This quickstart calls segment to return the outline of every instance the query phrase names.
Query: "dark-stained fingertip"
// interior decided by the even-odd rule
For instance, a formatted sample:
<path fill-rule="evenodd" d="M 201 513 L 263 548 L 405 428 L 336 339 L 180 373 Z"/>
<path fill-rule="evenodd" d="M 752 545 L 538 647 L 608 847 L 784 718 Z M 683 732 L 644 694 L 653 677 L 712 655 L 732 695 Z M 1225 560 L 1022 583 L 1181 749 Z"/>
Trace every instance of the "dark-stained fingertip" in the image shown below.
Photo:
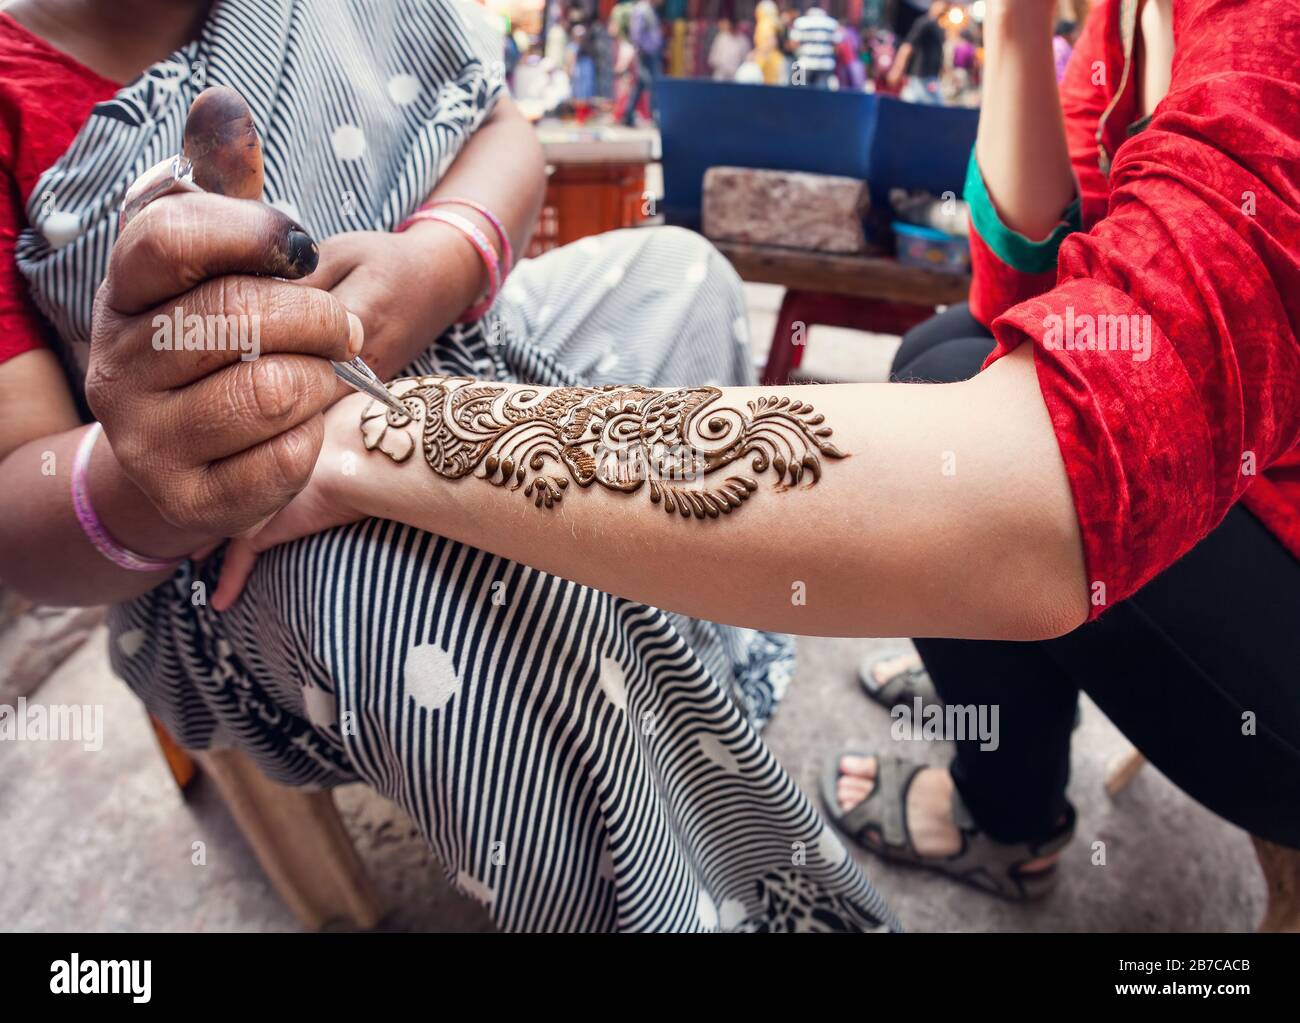
<path fill-rule="evenodd" d="M 287 236 L 287 256 L 291 267 L 301 275 L 306 276 L 315 270 L 319 262 L 319 248 L 312 238 L 305 232 L 299 229 L 292 229 Z"/>

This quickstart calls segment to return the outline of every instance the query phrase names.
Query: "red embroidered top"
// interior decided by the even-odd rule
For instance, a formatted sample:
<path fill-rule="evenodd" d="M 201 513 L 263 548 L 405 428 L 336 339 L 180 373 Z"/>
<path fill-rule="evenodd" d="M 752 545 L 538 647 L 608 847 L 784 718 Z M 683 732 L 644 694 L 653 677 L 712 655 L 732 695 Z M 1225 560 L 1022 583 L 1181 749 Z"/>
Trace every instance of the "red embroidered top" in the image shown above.
<path fill-rule="evenodd" d="M 48 328 L 29 298 L 26 284 L 14 263 L 16 238 L 27 223 L 25 209 L 40 177 L 65 153 L 96 103 L 110 99 L 120 88 L 28 32 L 8 15 L 0 14 L 0 190 L 4 190 L 0 207 L 0 363 L 44 344 Z"/>
<path fill-rule="evenodd" d="M 1026 341 L 1034 344 L 1037 373 L 1072 486 L 1094 597 L 1093 616 L 1134 592 L 1210 532 L 1238 499 L 1300 558 L 1300 140 L 1300 5 L 1291 0 L 1174 0 L 1175 52 L 1170 89 L 1145 127 L 1140 122 L 1134 64 L 1135 0 L 1103 0 L 1095 6 L 1061 84 L 1069 148 L 1079 187 L 1080 232 L 1065 225 L 1048 242 L 1035 244 L 999 225 L 974 168 L 966 190 L 972 206 L 973 315 L 990 325 L 997 342 L 989 364 Z"/>

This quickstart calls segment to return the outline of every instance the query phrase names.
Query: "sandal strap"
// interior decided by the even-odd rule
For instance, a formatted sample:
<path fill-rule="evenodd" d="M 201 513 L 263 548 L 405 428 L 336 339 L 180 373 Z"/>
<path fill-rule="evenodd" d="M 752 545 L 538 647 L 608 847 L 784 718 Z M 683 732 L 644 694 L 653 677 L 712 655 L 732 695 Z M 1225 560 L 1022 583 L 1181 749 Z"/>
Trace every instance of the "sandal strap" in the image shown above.
<path fill-rule="evenodd" d="M 824 800 L 838 826 L 864 847 L 890 860 L 933 869 L 980 889 L 1017 901 L 1027 901 L 1045 895 L 1055 886 L 1058 874 L 1054 867 L 1025 874 L 1021 869 L 1025 864 L 1058 851 L 1072 839 L 1077 819 L 1073 808 L 1067 805 L 1068 818 L 1056 833 L 1044 841 L 1005 844 L 994 841 L 981 829 L 958 791 L 953 789 L 952 818 L 962 837 L 962 849 L 953 856 L 925 856 L 914 848 L 907 819 L 907 795 L 914 780 L 927 765 L 896 756 L 853 752 L 858 756 L 874 756 L 877 764 L 876 782 L 867 798 L 845 812 L 836 806 L 833 779 L 839 777 L 838 770 L 830 765 L 823 781 Z"/>
<path fill-rule="evenodd" d="M 874 689 L 875 694 L 883 701 L 891 704 L 897 702 L 905 694 L 908 701 L 914 696 L 919 678 L 927 674 L 924 668 L 909 668 L 897 672 L 884 682 L 877 685 Z"/>
<path fill-rule="evenodd" d="M 1007 845 L 997 843 L 1000 847 L 1022 852 L 1025 862 L 1052 854 L 1065 847 L 1073 837 L 1077 818 L 1074 808 L 1067 803 L 1067 818 L 1057 833 L 1040 843 L 1024 842 Z M 973 817 L 959 790 L 954 787 L 952 795 L 952 819 L 963 835 L 984 833 Z"/>
<path fill-rule="evenodd" d="M 924 665 L 906 667 L 894 672 L 883 682 L 876 681 L 875 670 L 885 661 L 879 660 L 862 666 L 859 671 L 860 682 L 864 690 L 871 699 L 887 707 L 892 707 L 901 704 L 910 704 L 918 697 L 927 703 L 940 702 L 932 680 Z"/>
<path fill-rule="evenodd" d="M 1054 869 L 1024 873 L 1021 869 L 1025 864 L 1058 851 L 1068 843 L 1074 834 L 1076 819 L 1072 806 L 1066 822 L 1058 833 L 1041 843 L 1021 842 L 1006 844 L 994 841 L 976 824 L 959 792 L 953 791 L 953 820 L 963 834 L 963 850 L 940 867 L 943 871 L 974 886 L 1017 901 L 1024 901 L 1046 893 L 1056 882 Z"/>
<path fill-rule="evenodd" d="M 910 850 L 911 838 L 906 819 L 906 803 L 907 793 L 914 779 L 927 765 L 897 757 L 876 754 L 877 772 L 872 792 L 863 800 L 844 814 L 841 819 L 841 826 L 859 841 L 867 844 L 864 832 L 875 832 L 886 846 Z"/>

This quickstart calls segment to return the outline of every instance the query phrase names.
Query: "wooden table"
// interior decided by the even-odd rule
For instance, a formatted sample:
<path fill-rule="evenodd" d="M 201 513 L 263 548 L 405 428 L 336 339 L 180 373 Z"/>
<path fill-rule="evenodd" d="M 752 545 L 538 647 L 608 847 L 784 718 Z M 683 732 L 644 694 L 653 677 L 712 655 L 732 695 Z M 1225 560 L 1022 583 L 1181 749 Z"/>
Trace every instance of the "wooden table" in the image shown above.
<path fill-rule="evenodd" d="M 526 254 L 531 258 L 582 238 L 612 230 L 636 226 L 647 218 L 646 167 L 659 158 L 659 136 L 655 130 L 628 128 L 618 125 L 578 125 L 571 122 L 543 121 L 536 128 L 547 161 L 548 181 L 544 206 Z"/>
<path fill-rule="evenodd" d="M 858 255 L 835 255 L 771 246 L 724 242 L 714 243 L 744 281 L 782 285 L 786 288 L 762 382 L 769 385 L 784 385 L 801 362 L 806 335 L 795 330 L 795 324 L 819 324 L 899 335 L 933 315 L 937 307 L 967 300 L 971 277 L 909 266 L 877 253 Z"/>

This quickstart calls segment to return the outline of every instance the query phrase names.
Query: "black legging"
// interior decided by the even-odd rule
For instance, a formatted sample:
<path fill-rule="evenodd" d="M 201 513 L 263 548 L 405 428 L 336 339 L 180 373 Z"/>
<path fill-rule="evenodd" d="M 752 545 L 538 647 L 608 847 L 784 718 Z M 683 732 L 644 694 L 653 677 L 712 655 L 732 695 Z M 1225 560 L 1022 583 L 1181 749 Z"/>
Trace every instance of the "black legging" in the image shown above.
<path fill-rule="evenodd" d="M 1000 742 L 996 750 L 981 752 L 979 738 L 958 742 L 951 772 L 978 825 L 1003 842 L 1040 841 L 1054 834 L 1067 810 L 1070 739 L 1079 690 L 1085 691 L 1155 766 L 1200 803 L 1253 834 L 1300 849 L 1300 564 L 1249 512 L 1238 506 L 1193 550 L 1127 600 L 1062 639 L 1029 643 L 927 639 L 915 643 L 941 697 L 949 704 L 998 704 Z M 905 337 L 892 369 L 895 380 L 947 382 L 973 377 L 992 347 L 991 337 L 962 304 L 919 326 Z"/>

